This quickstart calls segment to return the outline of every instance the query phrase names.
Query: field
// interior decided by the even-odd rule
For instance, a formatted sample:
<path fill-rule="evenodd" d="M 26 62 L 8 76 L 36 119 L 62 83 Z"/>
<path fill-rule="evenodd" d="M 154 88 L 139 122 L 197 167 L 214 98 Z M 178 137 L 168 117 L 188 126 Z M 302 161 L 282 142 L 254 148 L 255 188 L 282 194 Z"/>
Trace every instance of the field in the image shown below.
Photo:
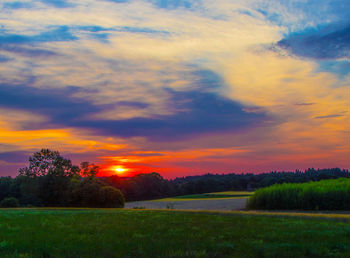
<path fill-rule="evenodd" d="M 240 210 L 245 209 L 247 200 L 247 198 L 230 198 L 208 199 L 210 198 L 196 200 L 190 199 L 183 200 L 173 199 L 169 198 L 169 199 L 156 200 L 152 201 L 142 201 L 130 202 L 125 204 L 125 208 L 135 208 L 158 209 L 169 209 L 192 210 L 224 210 L 228 211 L 235 210 Z"/>
<path fill-rule="evenodd" d="M 254 193 L 252 192 L 243 192 L 231 191 L 228 191 L 224 192 L 206 193 L 200 194 L 186 195 L 182 196 L 178 196 L 170 198 L 166 198 L 168 199 L 181 200 L 194 199 L 192 200 L 203 199 L 212 199 L 231 198 L 235 198 L 248 197 L 252 195 Z"/>
<path fill-rule="evenodd" d="M 278 184 L 265 188 L 260 189 L 255 192 L 249 200 L 248 207 L 252 209 L 279 210 L 350 210 L 350 178 L 340 178 L 338 179 L 323 180 L 318 182 L 298 183 Z"/>
<path fill-rule="evenodd" d="M 7 257 L 346 257 L 350 256 L 350 224 L 347 219 L 332 219 L 251 215 L 237 212 L 198 212 L 102 209 L 101 209 L 1 209 L 0 214 L 0 257 Z"/>
<path fill-rule="evenodd" d="M 221 192 L 200 194 L 192 195 L 178 196 L 170 198 L 165 198 L 156 200 L 148 201 L 139 201 L 126 203 L 125 207 L 130 208 L 141 207 L 149 209 L 168 209 L 201 210 L 240 210 L 245 209 L 247 200 L 247 198 L 253 194 L 253 192 L 244 192 L 229 191 L 225 192 Z"/>

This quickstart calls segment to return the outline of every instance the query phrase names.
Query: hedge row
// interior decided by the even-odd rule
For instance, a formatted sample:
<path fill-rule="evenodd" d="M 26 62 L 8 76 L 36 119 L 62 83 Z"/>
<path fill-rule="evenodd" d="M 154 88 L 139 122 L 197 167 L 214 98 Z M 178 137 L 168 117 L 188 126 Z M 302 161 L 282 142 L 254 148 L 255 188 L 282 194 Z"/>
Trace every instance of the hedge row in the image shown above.
<path fill-rule="evenodd" d="M 298 183 L 292 183 L 278 184 L 265 188 L 260 189 L 255 192 L 248 201 L 247 208 L 252 209 L 281 210 L 350 210 L 350 179 L 346 178 L 342 178 L 338 179 L 324 180 L 318 182 Z"/>

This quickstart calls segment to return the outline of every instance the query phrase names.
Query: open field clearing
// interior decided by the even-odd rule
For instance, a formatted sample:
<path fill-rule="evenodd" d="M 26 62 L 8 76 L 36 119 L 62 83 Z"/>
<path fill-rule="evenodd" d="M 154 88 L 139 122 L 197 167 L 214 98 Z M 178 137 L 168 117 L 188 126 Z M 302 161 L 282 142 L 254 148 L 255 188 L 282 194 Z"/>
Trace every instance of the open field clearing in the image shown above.
<path fill-rule="evenodd" d="M 181 199 L 169 198 L 159 200 L 149 201 L 143 201 L 129 202 L 125 204 L 125 208 L 135 208 L 158 209 L 179 209 L 188 210 L 186 209 L 193 210 L 228 210 L 226 211 L 235 210 L 241 210 L 245 208 L 247 200 L 247 198 L 241 198 L 234 197 L 236 198 L 228 198 L 206 199 L 189 199 L 185 200 Z"/>
<path fill-rule="evenodd" d="M 197 212 L 102 209 L 2 209 L 0 213 L 0 257 L 7 257 L 350 257 L 350 223 L 346 220 L 294 217 L 281 217 L 254 215 L 239 215 L 239 212 Z"/>
<path fill-rule="evenodd" d="M 178 196 L 170 198 L 166 198 L 168 199 L 183 200 L 191 199 L 193 200 L 200 199 L 210 199 L 229 198 L 235 198 L 248 197 L 252 195 L 254 193 L 252 192 L 244 192 L 230 191 L 226 191 L 224 192 L 220 192 L 208 193 L 198 194 L 188 195 Z"/>
<path fill-rule="evenodd" d="M 158 209 L 170 209 L 193 210 L 228 210 L 226 211 L 235 210 L 241 210 L 246 208 L 247 198 L 253 194 L 252 192 L 225 191 L 227 192 L 220 192 L 199 194 L 179 196 L 174 197 L 148 201 L 141 201 L 129 202 L 125 204 L 125 208 L 135 208 Z"/>

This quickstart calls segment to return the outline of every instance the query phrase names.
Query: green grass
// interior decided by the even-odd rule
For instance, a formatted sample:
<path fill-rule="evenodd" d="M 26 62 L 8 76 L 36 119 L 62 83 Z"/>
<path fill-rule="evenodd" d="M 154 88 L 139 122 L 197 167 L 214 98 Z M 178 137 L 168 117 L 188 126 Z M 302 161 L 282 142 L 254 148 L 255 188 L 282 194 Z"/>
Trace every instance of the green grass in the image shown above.
<path fill-rule="evenodd" d="M 248 208 L 255 209 L 266 209 L 270 210 L 274 209 L 281 210 L 350 210 L 350 178 L 339 178 L 341 179 L 324 180 L 316 182 L 300 183 L 277 184 L 269 187 L 257 190 L 250 198 L 248 202 Z"/>
<path fill-rule="evenodd" d="M 350 257 L 350 223 L 346 220 L 304 218 L 243 215 L 235 215 L 229 213 L 168 211 L 99 209 L 2 209 L 0 213 L 0 257 Z"/>

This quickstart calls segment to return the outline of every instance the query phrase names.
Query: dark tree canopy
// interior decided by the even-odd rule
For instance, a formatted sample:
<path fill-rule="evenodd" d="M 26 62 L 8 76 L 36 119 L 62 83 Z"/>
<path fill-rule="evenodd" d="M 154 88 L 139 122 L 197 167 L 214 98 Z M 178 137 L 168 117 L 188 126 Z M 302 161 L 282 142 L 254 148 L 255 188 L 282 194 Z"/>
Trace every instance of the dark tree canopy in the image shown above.
<path fill-rule="evenodd" d="M 80 169 L 80 175 L 84 177 L 95 177 L 99 171 L 99 166 L 93 165 L 95 164 L 89 164 L 91 163 L 84 161 L 86 162 L 81 162 Z"/>
<path fill-rule="evenodd" d="M 43 149 L 33 154 L 29 159 L 29 166 L 19 170 L 19 174 L 15 179 L 9 178 L 0 178 L 0 201 L 9 197 L 16 198 L 20 200 L 21 205 L 60 207 L 66 206 L 67 207 L 124 207 L 124 197 L 122 193 L 114 187 L 108 185 L 96 176 L 99 170 L 99 167 L 88 162 L 82 162 L 80 167 L 73 165 L 71 161 L 61 156 L 59 152 L 47 149 Z"/>
<path fill-rule="evenodd" d="M 63 158 L 58 151 L 52 151 L 48 149 L 42 149 L 42 150 L 33 154 L 29 159 L 29 167 L 22 168 L 19 170 L 19 174 L 25 176 L 30 177 L 34 177 L 50 175 L 61 176 L 66 176 L 70 177 L 76 175 L 79 171 L 79 167 L 72 165 L 72 162 L 68 159 Z"/>

